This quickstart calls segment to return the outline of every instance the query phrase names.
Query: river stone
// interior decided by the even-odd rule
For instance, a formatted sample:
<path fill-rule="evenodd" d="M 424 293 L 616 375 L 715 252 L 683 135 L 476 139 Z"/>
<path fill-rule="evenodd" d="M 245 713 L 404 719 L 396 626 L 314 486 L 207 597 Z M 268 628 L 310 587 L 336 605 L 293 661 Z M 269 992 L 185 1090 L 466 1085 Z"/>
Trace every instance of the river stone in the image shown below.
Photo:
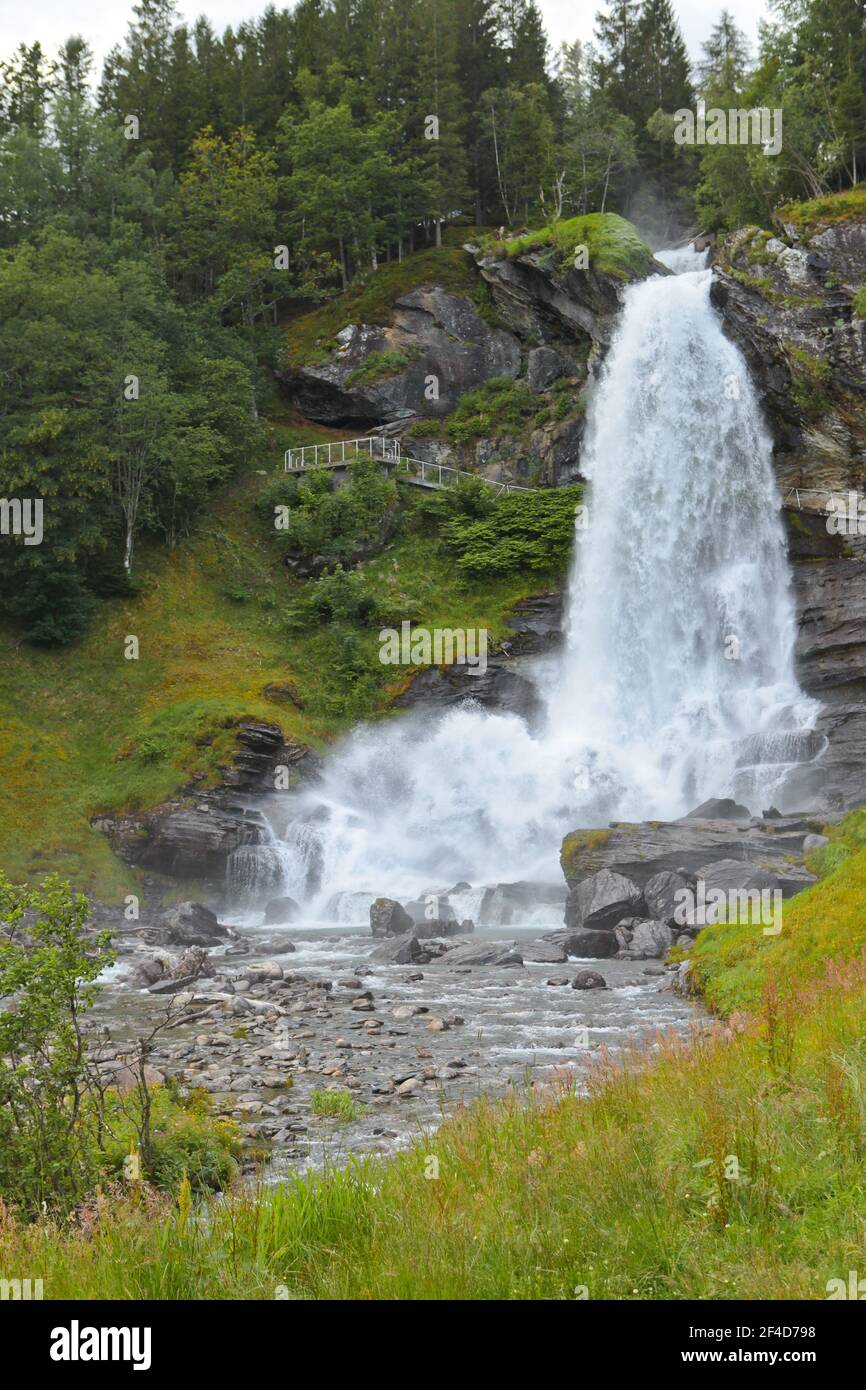
<path fill-rule="evenodd" d="M 219 923 L 215 913 L 201 903 L 186 900 L 165 911 L 162 921 L 167 931 L 168 942 L 185 946 L 214 944 L 229 936 L 229 930 Z"/>
<path fill-rule="evenodd" d="M 618 925 L 616 933 L 625 932 L 628 937 L 627 944 L 617 952 L 619 958 L 636 960 L 655 959 L 663 959 L 673 942 L 673 934 L 670 928 L 664 921 L 628 919 Z"/>
<path fill-rule="evenodd" d="M 513 941 L 509 943 L 468 944 L 450 949 L 445 956 L 445 963 L 450 966 L 523 966 L 523 955 L 517 947 L 517 943 Z"/>
<path fill-rule="evenodd" d="M 600 974 L 592 970 L 582 970 L 577 973 L 572 982 L 571 988 L 582 990 L 603 989 L 607 988 L 606 982 Z"/>
<path fill-rule="evenodd" d="M 544 939 L 531 942 L 521 947 L 524 962 L 543 963 L 563 963 L 567 958 L 566 950 L 562 941 L 549 941 Z"/>
<path fill-rule="evenodd" d="M 271 900 L 265 905 L 263 925 L 270 925 L 280 923 L 296 921 L 300 914 L 300 908 L 297 902 L 290 896 L 282 896 Z"/>
<path fill-rule="evenodd" d="M 614 955 L 618 944 L 613 930 L 579 929 L 564 934 L 563 943 L 567 956 L 579 958 L 607 958 Z"/>
<path fill-rule="evenodd" d="M 419 939 L 417 927 L 413 926 L 401 936 L 390 937 L 374 950 L 369 959 L 378 962 L 396 964 L 409 964 L 417 962 L 425 963 L 430 959 L 430 955 Z"/>
<path fill-rule="evenodd" d="M 400 937 L 407 933 L 413 926 L 412 918 L 397 901 L 386 898 L 377 898 L 369 908 L 371 930 L 374 937 Z"/>
<path fill-rule="evenodd" d="M 608 869 L 602 869 L 589 877 L 577 882 L 570 892 L 566 904 L 565 919 L 568 927 L 582 929 L 611 930 L 623 917 L 636 915 L 643 906 L 643 896 L 641 890 L 631 879 Z"/>

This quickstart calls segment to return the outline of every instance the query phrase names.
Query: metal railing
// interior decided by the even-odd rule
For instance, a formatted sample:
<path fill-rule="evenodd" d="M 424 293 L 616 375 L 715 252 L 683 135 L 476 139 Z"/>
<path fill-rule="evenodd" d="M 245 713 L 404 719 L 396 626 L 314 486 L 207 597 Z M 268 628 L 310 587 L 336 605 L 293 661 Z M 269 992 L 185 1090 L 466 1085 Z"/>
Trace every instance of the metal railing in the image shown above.
<path fill-rule="evenodd" d="M 791 487 L 785 497 L 783 503 L 784 508 L 794 506 L 800 510 L 809 510 L 829 514 L 845 511 L 848 507 L 851 494 L 859 501 L 861 495 L 854 489 L 825 489 Z"/>
<path fill-rule="evenodd" d="M 446 465 L 402 455 L 400 441 L 377 435 L 316 445 L 310 445 L 287 450 L 285 454 L 285 469 L 289 472 L 298 472 L 313 468 L 338 468 L 347 466 L 358 457 L 369 457 L 397 470 L 410 484 L 430 488 L 441 488 L 455 485 L 462 480 L 477 479 L 496 490 L 496 495 L 514 492 L 525 492 L 533 489 L 507 482 L 494 480 Z"/>
<path fill-rule="evenodd" d="M 285 471 L 300 471 L 314 467 L 339 467 L 350 463 L 360 455 L 391 463 L 399 461 L 401 450 L 400 441 L 393 439 L 387 439 L 380 436 L 364 437 L 290 449 L 285 452 Z"/>

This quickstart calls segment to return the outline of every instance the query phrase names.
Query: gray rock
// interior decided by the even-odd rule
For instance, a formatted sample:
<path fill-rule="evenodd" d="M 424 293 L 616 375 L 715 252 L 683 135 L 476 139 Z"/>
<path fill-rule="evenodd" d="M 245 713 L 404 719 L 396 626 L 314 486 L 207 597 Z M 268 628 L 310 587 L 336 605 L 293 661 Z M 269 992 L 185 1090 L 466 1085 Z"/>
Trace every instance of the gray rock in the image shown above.
<path fill-rule="evenodd" d="M 473 943 L 452 948 L 445 954 L 445 964 L 451 967 L 460 966 L 523 966 L 523 957 L 515 941 L 507 944 L 491 942 L 493 943 Z"/>
<path fill-rule="evenodd" d="M 169 942 L 185 946 L 200 945 L 206 946 L 218 943 L 230 935 L 229 929 L 219 923 L 215 913 L 201 903 L 188 901 L 179 903 L 165 912 L 162 921 Z"/>
<path fill-rule="evenodd" d="M 740 805 L 730 798 L 707 800 L 686 815 L 683 819 L 724 820 L 749 820 L 752 814 L 747 807 Z"/>
<path fill-rule="evenodd" d="M 616 953 L 618 945 L 614 929 L 579 929 L 564 933 L 562 937 L 563 946 L 568 956 L 580 959 L 593 958 L 601 959 L 612 957 Z"/>
<path fill-rule="evenodd" d="M 413 925 L 412 919 L 399 902 L 388 898 L 378 898 L 369 908 L 371 930 L 374 937 L 400 937 L 406 934 Z"/>
<path fill-rule="evenodd" d="M 665 870 L 649 879 L 644 888 L 644 897 L 647 907 L 653 918 L 669 924 L 674 923 L 674 915 L 677 904 L 676 894 L 690 885 L 689 880 L 675 871 Z"/>
<path fill-rule="evenodd" d="M 279 923 L 296 921 L 300 915 L 300 908 L 297 902 L 290 896 L 282 896 L 271 900 L 265 905 L 263 924 L 268 925 Z"/>
<path fill-rule="evenodd" d="M 619 958 L 636 960 L 663 959 L 673 942 L 673 932 L 665 922 L 653 920 L 643 920 L 631 919 L 620 923 L 616 930 L 625 932 L 628 936 L 627 944 L 618 951 Z"/>
<path fill-rule="evenodd" d="M 605 980 L 599 973 L 592 970 L 582 970 L 577 973 L 572 982 L 572 988 L 582 990 L 605 989 L 607 985 Z"/>
<path fill-rule="evenodd" d="M 550 347 L 538 347 L 530 351 L 527 358 L 527 384 L 533 393 L 539 394 L 547 390 L 557 378 L 574 374 L 574 366 L 561 353 Z"/>
<path fill-rule="evenodd" d="M 610 930 L 624 917 L 636 915 L 643 906 L 643 896 L 639 887 L 631 880 L 623 875 L 607 869 L 603 869 L 580 882 L 571 889 L 566 904 L 565 919 L 568 927 L 581 929 Z"/>
<path fill-rule="evenodd" d="M 524 962 L 543 963 L 563 963 L 568 958 L 563 942 L 540 939 L 521 946 Z"/>

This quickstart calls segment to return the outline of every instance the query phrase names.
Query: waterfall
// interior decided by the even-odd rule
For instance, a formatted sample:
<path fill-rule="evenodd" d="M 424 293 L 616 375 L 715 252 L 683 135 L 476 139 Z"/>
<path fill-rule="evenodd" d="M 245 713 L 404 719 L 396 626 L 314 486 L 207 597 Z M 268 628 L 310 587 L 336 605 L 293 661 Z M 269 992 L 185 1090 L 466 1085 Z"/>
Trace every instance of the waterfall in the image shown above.
<path fill-rule="evenodd" d="M 316 888 L 306 895 L 311 916 L 337 893 L 385 893 L 405 899 L 464 879 L 473 884 L 560 877 L 557 852 L 564 832 L 620 819 L 676 818 L 709 796 L 738 795 L 757 813 L 774 801 L 784 809 L 786 776 L 815 751 L 817 705 L 800 691 L 793 670 L 795 620 L 770 443 L 743 357 L 724 335 L 709 298 L 711 273 L 693 250 L 664 254 L 675 275 L 654 277 L 626 288 L 620 321 L 590 406 L 582 469 L 589 482 L 586 525 L 578 527 L 567 604 L 567 641 L 554 673 L 544 666 L 545 721 L 531 731 L 520 718 L 464 704 L 432 723 L 418 715 L 354 733 L 327 761 L 321 785 L 300 795 L 301 824 L 316 818 L 320 855 Z"/>

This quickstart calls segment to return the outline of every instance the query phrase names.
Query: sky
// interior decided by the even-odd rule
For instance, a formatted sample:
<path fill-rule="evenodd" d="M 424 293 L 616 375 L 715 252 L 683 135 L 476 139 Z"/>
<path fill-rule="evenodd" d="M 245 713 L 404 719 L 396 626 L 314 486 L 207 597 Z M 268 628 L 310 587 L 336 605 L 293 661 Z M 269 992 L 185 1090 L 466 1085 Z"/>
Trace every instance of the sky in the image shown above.
<path fill-rule="evenodd" d="M 52 57 L 65 38 L 78 31 L 90 42 L 100 61 L 113 44 L 122 40 L 132 13 L 132 0 L 32 0 L 22 9 L 8 2 L 0 15 L 0 57 L 10 55 L 20 43 L 39 40 Z M 727 8 L 755 46 L 758 18 L 767 16 L 766 0 L 672 0 L 692 58 L 700 57 L 700 46 L 710 32 L 722 8 Z M 557 47 L 561 42 L 592 39 L 595 15 L 602 6 L 599 0 L 539 0 L 552 44 Z M 178 10 L 190 22 L 203 11 L 218 30 L 260 14 L 268 0 L 179 0 Z M 292 0 L 274 0 L 281 7 Z"/>

